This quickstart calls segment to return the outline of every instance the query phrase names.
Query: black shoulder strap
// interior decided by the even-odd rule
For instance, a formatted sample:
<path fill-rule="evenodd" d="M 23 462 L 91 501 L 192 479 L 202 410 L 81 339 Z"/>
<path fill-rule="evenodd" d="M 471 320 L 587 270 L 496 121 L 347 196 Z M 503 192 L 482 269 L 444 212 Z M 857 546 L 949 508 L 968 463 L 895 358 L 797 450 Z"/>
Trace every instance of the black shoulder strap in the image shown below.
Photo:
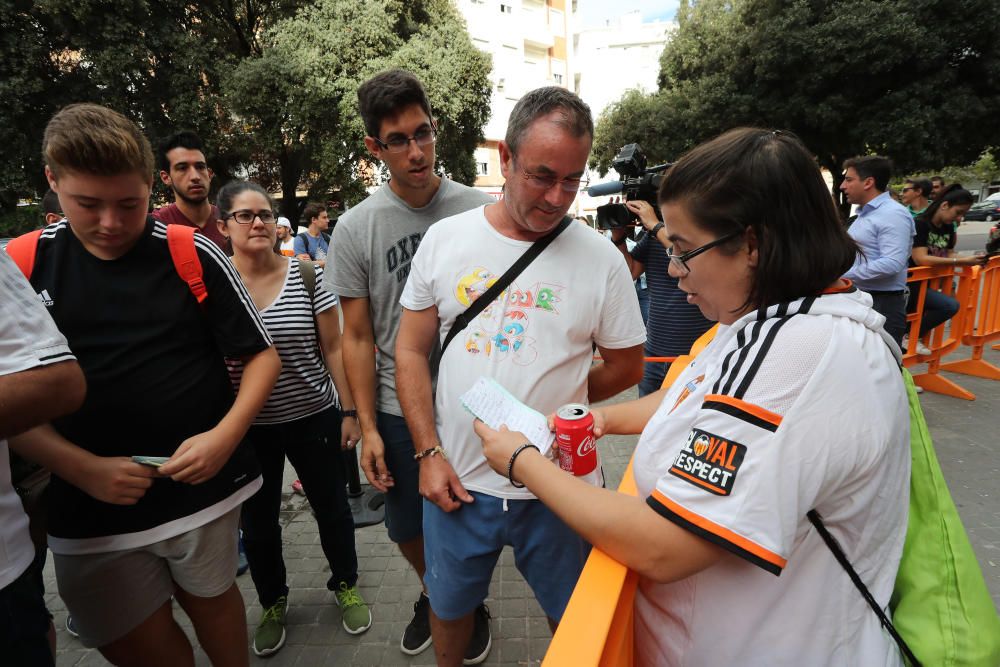
<path fill-rule="evenodd" d="M 504 291 L 543 250 L 572 222 L 572 218 L 566 216 L 554 230 L 545 236 L 537 240 L 524 252 L 512 266 L 462 313 L 456 318 L 441 347 L 442 356 L 453 338 L 460 332 Z"/>
<path fill-rule="evenodd" d="M 880 620 L 881 624 L 895 641 L 901 651 L 912 667 L 921 667 L 921 663 L 917 659 L 872 595 L 850 562 L 837 541 L 826 528 L 817 512 L 814 508 L 807 513 L 807 517 L 816 529 L 838 562 L 845 570 L 856 587 Z"/>

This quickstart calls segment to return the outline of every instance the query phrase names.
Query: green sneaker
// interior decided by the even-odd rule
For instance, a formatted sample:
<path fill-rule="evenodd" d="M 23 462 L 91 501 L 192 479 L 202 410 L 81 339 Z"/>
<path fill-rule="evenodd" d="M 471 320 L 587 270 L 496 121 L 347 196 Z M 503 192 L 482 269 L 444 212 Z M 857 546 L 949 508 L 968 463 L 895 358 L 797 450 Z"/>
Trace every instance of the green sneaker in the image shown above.
<path fill-rule="evenodd" d="M 337 603 L 342 611 L 342 620 L 345 630 L 351 634 L 361 634 L 370 628 L 372 621 L 372 617 L 369 607 L 360 595 L 356 586 L 348 586 L 345 582 L 341 582 L 335 592 Z"/>
<path fill-rule="evenodd" d="M 282 648 L 286 639 L 286 616 L 288 605 L 286 597 L 282 595 L 274 605 L 264 610 L 262 617 L 255 631 L 252 646 L 254 654 L 261 657 L 272 655 Z"/>

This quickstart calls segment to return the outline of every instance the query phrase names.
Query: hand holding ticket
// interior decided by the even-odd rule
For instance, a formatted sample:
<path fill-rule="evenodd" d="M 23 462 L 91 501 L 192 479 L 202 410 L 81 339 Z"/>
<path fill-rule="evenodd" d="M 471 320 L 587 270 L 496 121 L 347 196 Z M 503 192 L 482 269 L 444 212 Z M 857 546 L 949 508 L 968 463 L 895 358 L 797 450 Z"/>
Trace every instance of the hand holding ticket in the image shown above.
<path fill-rule="evenodd" d="M 491 378 L 481 377 L 471 388 L 460 397 L 463 406 L 468 411 L 493 429 L 499 429 L 501 425 L 506 425 L 509 430 L 522 432 L 531 443 L 535 445 L 543 455 L 547 455 L 555 436 L 549 429 L 546 416 L 522 403 L 501 385 Z"/>

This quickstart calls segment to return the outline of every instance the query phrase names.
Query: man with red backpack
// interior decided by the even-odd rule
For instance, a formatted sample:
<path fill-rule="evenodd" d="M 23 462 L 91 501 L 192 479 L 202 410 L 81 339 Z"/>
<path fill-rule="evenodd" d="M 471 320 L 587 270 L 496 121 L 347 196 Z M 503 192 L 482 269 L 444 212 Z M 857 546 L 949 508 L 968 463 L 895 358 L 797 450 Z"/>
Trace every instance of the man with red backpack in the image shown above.
<path fill-rule="evenodd" d="M 8 248 L 76 354 L 88 385 L 87 397 L 80 411 L 10 439 L 13 446 L 51 470 L 49 536 L 59 591 L 86 646 L 96 647 L 115 664 L 194 665 L 192 646 L 172 616 L 171 597 L 175 598 L 191 618 L 203 649 L 214 665 L 247 665 L 248 657 L 243 600 L 234 582 L 236 567 L 236 528 L 240 504 L 261 486 L 253 453 L 240 445 L 247 429 L 269 394 L 281 368 L 278 357 L 248 294 L 228 260 L 215 244 L 190 228 L 166 225 L 147 216 L 153 166 L 151 147 L 134 123 L 115 112 L 96 105 L 82 104 L 66 106 L 50 120 L 42 143 L 47 177 L 68 219 L 10 243 Z M 234 395 L 222 357 L 242 358 L 246 368 L 239 392 Z"/>

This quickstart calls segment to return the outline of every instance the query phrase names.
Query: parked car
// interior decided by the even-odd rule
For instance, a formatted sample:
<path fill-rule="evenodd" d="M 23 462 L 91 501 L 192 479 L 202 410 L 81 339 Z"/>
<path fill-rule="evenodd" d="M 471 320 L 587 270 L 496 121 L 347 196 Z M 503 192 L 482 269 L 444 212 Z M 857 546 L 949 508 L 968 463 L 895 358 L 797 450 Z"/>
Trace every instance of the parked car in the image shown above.
<path fill-rule="evenodd" d="M 984 221 L 991 222 L 995 220 L 1000 220 L 1000 201 L 994 200 L 992 201 L 984 201 L 973 205 L 964 217 L 964 221 Z"/>

